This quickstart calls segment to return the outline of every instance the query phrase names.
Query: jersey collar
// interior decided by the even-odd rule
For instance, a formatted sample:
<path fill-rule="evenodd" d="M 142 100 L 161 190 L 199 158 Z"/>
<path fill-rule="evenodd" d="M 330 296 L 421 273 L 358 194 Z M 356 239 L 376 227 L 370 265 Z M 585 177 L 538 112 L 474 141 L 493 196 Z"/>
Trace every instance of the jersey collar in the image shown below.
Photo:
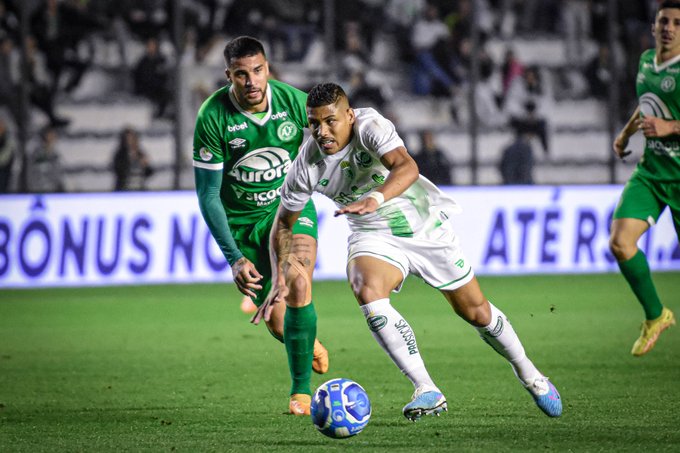
<path fill-rule="evenodd" d="M 680 61 L 680 54 L 679 54 L 674 57 L 666 61 L 659 65 L 657 62 L 657 57 L 655 54 L 654 59 L 654 70 L 658 73 L 670 66 Z"/>
<path fill-rule="evenodd" d="M 271 115 L 272 110 L 271 101 L 271 91 L 270 86 L 271 85 L 267 84 L 266 93 L 267 102 L 268 106 L 266 113 L 261 119 L 251 113 L 244 110 L 238 102 L 233 92 L 233 84 L 229 89 L 229 97 L 234 106 L 236 106 L 237 110 L 251 121 L 260 126 L 264 125 L 269 119 Z"/>

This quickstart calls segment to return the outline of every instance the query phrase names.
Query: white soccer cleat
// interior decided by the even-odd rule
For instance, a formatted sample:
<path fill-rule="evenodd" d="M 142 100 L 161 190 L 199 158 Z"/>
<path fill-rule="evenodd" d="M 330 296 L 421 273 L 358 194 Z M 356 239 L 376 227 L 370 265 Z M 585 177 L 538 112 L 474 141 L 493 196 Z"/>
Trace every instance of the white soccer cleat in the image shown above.
<path fill-rule="evenodd" d="M 409 421 L 418 421 L 424 415 L 434 415 L 438 416 L 443 412 L 447 411 L 447 403 L 445 397 L 438 389 L 424 386 L 419 386 L 413 394 L 412 401 L 403 407 L 403 414 Z"/>

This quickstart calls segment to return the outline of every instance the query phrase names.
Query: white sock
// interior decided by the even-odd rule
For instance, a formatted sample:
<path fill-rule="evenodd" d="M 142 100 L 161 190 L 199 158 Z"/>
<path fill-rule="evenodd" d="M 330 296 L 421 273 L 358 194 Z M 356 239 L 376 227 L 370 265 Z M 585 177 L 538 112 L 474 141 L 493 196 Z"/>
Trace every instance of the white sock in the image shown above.
<path fill-rule="evenodd" d="M 491 310 L 491 321 L 489 325 L 485 327 L 478 327 L 477 329 L 482 339 L 486 342 L 498 353 L 508 360 L 518 378 L 523 382 L 527 384 L 542 375 L 526 355 L 523 346 L 514 330 L 504 314 L 499 309 L 489 302 Z"/>
<path fill-rule="evenodd" d="M 385 298 L 360 306 L 373 336 L 379 344 L 401 371 L 413 384 L 415 388 L 422 386 L 431 387 L 431 390 L 438 390 L 429 375 L 417 347 L 415 335 L 407 322 L 391 305 L 389 299 Z"/>

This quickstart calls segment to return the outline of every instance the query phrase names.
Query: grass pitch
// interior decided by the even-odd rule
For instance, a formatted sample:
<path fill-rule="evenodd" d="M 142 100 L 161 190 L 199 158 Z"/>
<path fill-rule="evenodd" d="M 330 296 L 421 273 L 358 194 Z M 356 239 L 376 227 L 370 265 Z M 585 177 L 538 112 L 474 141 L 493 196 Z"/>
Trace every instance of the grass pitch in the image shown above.
<path fill-rule="evenodd" d="M 286 415 L 289 380 L 284 349 L 263 328 L 250 325 L 239 309 L 239 295 L 232 285 L 155 286 L 32 290 L 0 290 L 0 452 L 151 451 L 391 451 L 680 451 L 680 328 L 665 332 L 653 352 L 638 359 L 629 354 L 643 315 L 622 277 L 615 274 L 584 276 L 480 277 L 485 294 L 508 315 L 535 364 L 555 382 L 563 397 L 564 415 L 550 420 L 539 411 L 505 362 L 479 339 L 475 331 L 454 315 L 441 296 L 418 280 L 410 280 L 392 302 L 410 322 L 431 375 L 447 396 L 450 413 L 411 424 L 401 416 L 401 407 L 409 400 L 413 389 L 372 338 L 345 282 L 318 282 L 315 287 L 315 301 L 319 319 L 319 336 L 332 354 L 329 374 L 313 377 L 313 387 L 334 376 L 354 379 L 367 390 L 373 406 L 372 420 L 361 435 L 345 440 L 331 440 L 316 432 L 309 419 Z M 658 273 L 654 276 L 661 298 L 679 315 L 680 273 Z"/>

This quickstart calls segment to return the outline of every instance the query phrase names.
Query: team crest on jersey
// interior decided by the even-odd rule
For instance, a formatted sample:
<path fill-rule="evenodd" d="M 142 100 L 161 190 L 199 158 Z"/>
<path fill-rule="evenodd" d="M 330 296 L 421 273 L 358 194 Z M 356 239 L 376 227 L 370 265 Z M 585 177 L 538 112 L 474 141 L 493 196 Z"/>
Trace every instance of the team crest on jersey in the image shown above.
<path fill-rule="evenodd" d="M 202 160 L 205 161 L 209 161 L 212 159 L 213 155 L 207 148 L 203 147 L 201 147 L 199 151 L 199 155 Z"/>
<path fill-rule="evenodd" d="M 244 148 L 246 148 L 248 144 L 248 140 L 238 137 L 228 142 L 230 149 L 234 150 L 238 150 Z"/>
<path fill-rule="evenodd" d="M 294 123 L 290 121 L 285 121 L 279 125 L 277 129 L 277 135 L 280 140 L 284 142 L 291 141 L 297 134 L 297 129 Z"/>
<path fill-rule="evenodd" d="M 668 76 L 663 78 L 660 84 L 660 88 L 665 92 L 669 93 L 674 91 L 676 85 L 675 78 L 670 76 Z"/>
<path fill-rule="evenodd" d="M 368 168 L 370 167 L 372 163 L 372 159 L 370 155 L 366 152 L 364 151 L 359 151 L 354 157 L 356 164 L 361 168 Z"/>

